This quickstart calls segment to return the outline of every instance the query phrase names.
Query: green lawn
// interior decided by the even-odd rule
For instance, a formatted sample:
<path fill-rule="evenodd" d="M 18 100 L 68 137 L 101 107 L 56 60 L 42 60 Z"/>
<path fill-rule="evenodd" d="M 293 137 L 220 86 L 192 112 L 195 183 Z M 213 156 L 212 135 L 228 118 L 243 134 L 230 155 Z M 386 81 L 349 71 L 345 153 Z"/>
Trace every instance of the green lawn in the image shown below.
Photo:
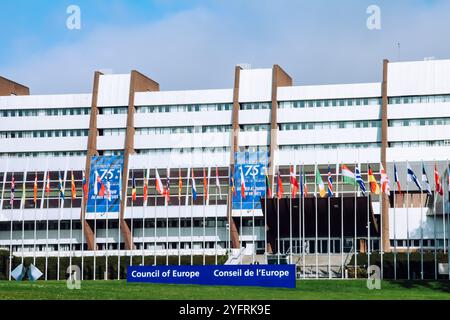
<path fill-rule="evenodd" d="M 439 282 L 429 281 L 382 281 L 382 290 L 368 290 L 364 280 L 305 280 L 297 282 L 297 289 L 282 289 L 242 287 L 224 287 L 142 284 L 128 284 L 124 281 L 84 281 L 81 285 L 81 290 L 68 290 L 65 281 L 53 281 L 45 282 L 41 281 L 33 283 L 26 281 L 21 283 L 0 281 L 0 300 L 12 299 L 27 300 L 31 299 L 52 300 L 92 299 L 97 300 L 111 299 L 152 300 L 202 300 L 206 299 L 221 300 L 243 300 L 247 299 L 264 300 L 299 300 L 303 299 L 312 300 L 360 300 L 383 299 L 391 300 L 400 299 L 443 299 L 450 300 L 450 281 Z"/>

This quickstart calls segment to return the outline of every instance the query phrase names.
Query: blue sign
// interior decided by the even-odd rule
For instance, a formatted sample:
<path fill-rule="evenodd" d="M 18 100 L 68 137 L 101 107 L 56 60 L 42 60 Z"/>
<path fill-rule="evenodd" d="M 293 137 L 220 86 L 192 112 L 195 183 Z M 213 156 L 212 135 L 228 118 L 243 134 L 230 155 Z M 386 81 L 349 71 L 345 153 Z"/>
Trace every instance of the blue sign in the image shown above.
<path fill-rule="evenodd" d="M 87 206 L 87 213 L 100 213 L 105 214 L 109 212 L 117 213 L 120 209 L 121 187 L 123 167 L 123 156 L 94 156 L 91 161 L 90 176 L 89 181 L 90 181 Z"/>
<path fill-rule="evenodd" d="M 261 209 L 260 199 L 266 195 L 265 170 L 265 165 L 261 164 L 237 164 L 235 167 L 234 177 L 235 181 L 236 192 L 233 196 L 233 209 L 238 210 L 244 210 Z M 245 182 L 245 200 L 241 195 L 241 178 L 243 175 Z"/>
<path fill-rule="evenodd" d="M 127 282 L 146 283 L 182 284 L 212 285 L 217 286 L 221 285 L 228 286 L 250 286 L 269 287 L 292 288 L 296 287 L 296 265 L 207 265 L 205 266 L 128 266 L 127 278 Z"/>

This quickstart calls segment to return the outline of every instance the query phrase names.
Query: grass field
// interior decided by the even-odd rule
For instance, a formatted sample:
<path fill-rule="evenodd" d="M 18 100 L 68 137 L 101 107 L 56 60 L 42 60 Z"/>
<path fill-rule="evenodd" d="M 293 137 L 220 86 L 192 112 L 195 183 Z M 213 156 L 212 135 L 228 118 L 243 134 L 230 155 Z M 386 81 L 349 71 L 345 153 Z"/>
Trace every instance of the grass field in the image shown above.
<path fill-rule="evenodd" d="M 68 290 L 65 281 L 31 282 L 14 282 L 0 281 L 0 300 L 95 300 L 219 300 L 352 300 L 394 300 L 417 299 L 421 300 L 438 299 L 450 300 L 450 282 L 446 281 L 438 282 L 430 281 L 383 281 L 381 290 L 368 290 L 364 280 L 298 280 L 296 289 L 280 289 L 248 287 L 227 287 L 193 286 L 149 284 L 129 284 L 124 281 L 83 281 L 80 290 Z"/>

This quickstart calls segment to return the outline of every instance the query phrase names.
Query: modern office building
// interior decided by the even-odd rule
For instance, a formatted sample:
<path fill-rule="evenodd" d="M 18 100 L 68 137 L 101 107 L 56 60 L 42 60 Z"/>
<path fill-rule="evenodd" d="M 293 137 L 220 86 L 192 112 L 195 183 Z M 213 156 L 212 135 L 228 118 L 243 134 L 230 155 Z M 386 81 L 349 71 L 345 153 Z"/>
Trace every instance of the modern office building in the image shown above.
<path fill-rule="evenodd" d="M 228 89 L 210 90 L 161 91 L 158 83 L 136 71 L 119 75 L 95 73 L 92 92 L 83 94 L 30 95 L 28 88 L 0 77 L 0 246 L 19 256 L 65 255 L 108 251 L 111 255 L 132 250 L 137 255 L 223 255 L 227 248 L 247 247 L 247 252 L 295 254 L 334 254 L 370 251 L 416 250 L 420 248 L 446 250 L 448 243 L 448 161 L 450 154 L 450 60 L 380 63 L 380 82 L 331 85 L 295 86 L 291 77 L 278 65 L 268 69 L 235 68 L 235 82 Z M 316 199 L 315 171 L 317 166 L 326 184 L 329 167 L 333 183 L 336 213 L 341 197 L 363 201 L 360 209 L 353 208 L 357 216 L 369 216 L 362 223 L 362 231 L 355 233 L 353 226 L 354 215 L 341 225 L 334 213 L 330 225 L 340 224 L 328 238 L 326 212 L 322 220 L 303 218 L 307 230 L 303 233 L 298 193 L 292 201 L 289 178 L 291 165 L 304 175 L 309 192 L 306 198 Z M 261 163 L 266 165 L 272 191 L 276 192 L 278 171 L 284 183 L 283 225 L 281 234 L 269 227 L 272 238 L 266 237 L 266 223 L 275 217 L 277 200 L 262 197 L 258 209 L 231 208 L 230 174 L 238 163 Z M 86 212 L 82 195 L 83 172 L 91 191 L 95 183 L 89 180 L 92 156 L 124 156 L 118 212 Z M 390 177 L 391 195 L 372 195 L 365 206 L 360 189 L 343 183 L 339 168 L 345 163 L 352 171 L 358 167 L 367 186 L 369 164 L 379 182 L 381 163 Z M 156 168 L 164 186 L 169 168 L 171 197 L 169 205 L 155 187 Z M 423 192 L 412 182 L 407 181 L 407 161 L 417 176 Z M 434 175 L 435 163 L 443 188 L 443 196 L 436 195 Z M 433 194 L 428 197 L 422 179 L 423 162 Z M 307 203 L 306 216 L 314 216 L 314 199 Z M 192 200 L 192 170 L 196 181 L 197 200 Z M 394 161 L 397 167 L 401 193 L 394 181 Z M 78 197 L 71 197 L 72 171 Z M 143 200 L 145 178 L 148 178 L 148 199 Z M 64 200 L 59 191 L 60 177 L 65 189 Z M 38 189 L 36 202 L 34 198 L 34 184 L 36 176 Z M 204 175 L 208 185 L 208 197 L 204 190 Z M 50 192 L 46 192 L 47 176 L 50 180 Z M 15 193 L 12 202 L 11 187 L 13 179 Z M 216 184 L 216 172 L 219 177 L 220 191 Z M 23 199 L 23 181 L 27 193 Z M 179 192 L 180 175 L 183 189 Z M 137 197 L 133 201 L 134 185 Z"/>

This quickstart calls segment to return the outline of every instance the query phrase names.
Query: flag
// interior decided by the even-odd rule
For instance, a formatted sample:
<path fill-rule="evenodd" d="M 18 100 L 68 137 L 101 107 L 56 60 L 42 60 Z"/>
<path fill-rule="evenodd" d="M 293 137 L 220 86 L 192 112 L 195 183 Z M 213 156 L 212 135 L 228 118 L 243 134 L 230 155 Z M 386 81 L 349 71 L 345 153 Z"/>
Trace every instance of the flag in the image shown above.
<path fill-rule="evenodd" d="M 145 178 L 144 176 L 143 187 L 143 200 L 145 204 L 147 203 L 148 199 L 148 185 L 149 169 L 147 169 L 146 174 Z"/>
<path fill-rule="evenodd" d="M 106 198 L 109 202 L 110 201 L 112 200 L 111 193 L 111 187 L 109 179 L 107 179 L 106 184 Z"/>
<path fill-rule="evenodd" d="M 378 184 L 374 176 L 373 171 L 369 165 L 368 173 L 369 179 L 370 188 L 372 193 L 379 195 L 380 193 L 380 189 Z"/>
<path fill-rule="evenodd" d="M 105 186 L 100 176 L 96 170 L 95 172 L 95 180 L 96 180 L 94 184 L 94 195 L 102 197 L 105 195 Z"/>
<path fill-rule="evenodd" d="M 315 178 L 316 180 L 316 184 L 319 188 L 319 193 L 321 198 L 325 197 L 326 193 L 324 184 L 321 176 L 319 171 L 317 167 L 316 168 Z M 317 194 L 316 195 L 317 197 Z"/>
<path fill-rule="evenodd" d="M 304 167 L 302 171 L 303 181 L 303 193 L 305 197 L 307 197 L 309 193 L 308 190 L 307 182 L 306 177 L 306 175 L 304 171 Z"/>
<path fill-rule="evenodd" d="M 234 176 L 232 171 L 230 169 L 230 177 L 229 186 L 231 190 L 232 195 L 235 196 L 236 196 L 236 192 Z"/>
<path fill-rule="evenodd" d="M 71 171 L 71 193 L 72 199 L 76 199 L 77 195 L 76 194 L 76 187 L 74 177 L 73 171 Z"/>
<path fill-rule="evenodd" d="M 355 176 L 356 182 L 359 186 L 364 195 L 366 194 L 366 188 L 363 180 L 362 179 L 360 171 L 358 167 L 355 167 Z"/>
<path fill-rule="evenodd" d="M 394 180 L 397 185 L 397 188 L 400 195 L 401 193 L 401 187 L 400 180 L 399 180 L 397 168 L 395 162 L 394 163 Z"/>
<path fill-rule="evenodd" d="M 155 187 L 157 191 L 160 195 L 162 195 L 164 194 L 164 190 L 163 185 L 161 180 L 157 169 L 155 169 Z"/>
<path fill-rule="evenodd" d="M 64 186 L 59 170 L 58 173 L 58 180 L 59 178 L 58 187 L 60 195 L 60 198 L 63 199 L 65 198 L 64 190 Z"/>
<path fill-rule="evenodd" d="M 47 177 L 46 186 L 45 190 L 48 195 L 50 192 L 50 176 L 48 171 L 47 173 Z"/>
<path fill-rule="evenodd" d="M 168 167 L 167 171 L 166 182 L 166 186 L 164 191 L 165 197 L 165 201 L 166 207 L 170 202 L 170 170 Z"/>
<path fill-rule="evenodd" d="M 216 167 L 216 194 L 218 189 L 219 194 L 219 198 L 222 199 L 221 188 L 220 184 L 219 175 L 218 167 Z"/>
<path fill-rule="evenodd" d="M 136 181 L 134 177 L 134 174 L 132 177 L 132 201 L 135 202 L 137 198 L 137 190 Z"/>
<path fill-rule="evenodd" d="M 179 200 L 181 199 L 182 189 L 183 186 L 181 172 L 181 168 L 179 168 L 179 174 L 178 189 L 178 194 Z"/>
<path fill-rule="evenodd" d="M 243 167 L 241 165 L 240 169 L 240 173 L 241 187 L 241 195 L 242 199 L 246 200 L 244 199 L 246 198 L 245 191 L 246 191 L 245 180 L 243 171 Z"/>
<path fill-rule="evenodd" d="M 208 183 L 207 179 L 206 170 L 207 169 L 203 168 L 203 181 L 204 197 L 205 203 L 208 204 L 209 196 L 208 187 Z"/>
<path fill-rule="evenodd" d="M 197 198 L 197 193 L 195 180 L 195 176 L 194 169 L 192 169 L 191 177 L 192 185 L 192 198 L 194 202 Z"/>
<path fill-rule="evenodd" d="M 35 176 L 33 191 L 33 200 L 36 205 L 37 202 L 38 185 L 38 180 L 37 173 L 36 171 Z"/>
<path fill-rule="evenodd" d="M 434 171 L 435 187 L 435 191 L 442 196 L 444 195 L 443 188 L 442 184 L 440 182 L 440 178 L 439 174 L 436 163 L 435 166 Z"/>
<path fill-rule="evenodd" d="M 356 179 L 354 173 L 344 164 L 342 164 L 341 169 L 341 173 L 343 177 L 343 181 L 345 184 L 349 184 L 355 186 L 356 184 Z"/>
<path fill-rule="evenodd" d="M 292 197 L 296 197 L 295 196 L 299 190 L 299 185 L 297 179 L 296 180 L 295 166 L 290 165 L 290 183 L 291 187 Z"/>
<path fill-rule="evenodd" d="M 387 195 L 390 196 L 390 181 L 388 176 L 382 164 L 380 164 L 381 180 L 381 191 Z"/>
<path fill-rule="evenodd" d="M 267 167 L 264 167 L 265 171 L 265 175 L 266 191 L 266 195 L 268 198 L 272 198 L 273 196 L 272 192 L 269 178 L 268 173 Z"/>
<path fill-rule="evenodd" d="M 277 177 L 277 195 L 278 199 L 281 199 L 283 195 L 284 191 L 281 177 L 280 173 L 278 170 Z"/>
<path fill-rule="evenodd" d="M 87 201 L 88 195 L 88 186 L 86 178 L 85 171 L 83 171 L 83 176 L 82 185 L 84 197 L 84 200 Z"/>
<path fill-rule="evenodd" d="M 328 166 L 328 185 L 327 187 L 328 197 L 333 197 L 333 183 L 332 179 L 331 170 L 330 166 Z"/>
<path fill-rule="evenodd" d="M 429 183 L 429 182 L 425 168 L 423 161 L 422 164 L 422 182 L 424 186 L 425 191 L 428 195 L 432 195 L 431 187 Z"/>
<path fill-rule="evenodd" d="M 10 199 L 10 205 L 12 206 L 14 202 L 15 192 L 15 181 L 14 176 L 13 174 L 11 181 Z"/>
<path fill-rule="evenodd" d="M 422 191 L 422 189 L 417 178 L 415 174 L 410 166 L 410 165 L 407 161 L 407 178 L 409 182 L 414 182 L 420 191 Z"/>

